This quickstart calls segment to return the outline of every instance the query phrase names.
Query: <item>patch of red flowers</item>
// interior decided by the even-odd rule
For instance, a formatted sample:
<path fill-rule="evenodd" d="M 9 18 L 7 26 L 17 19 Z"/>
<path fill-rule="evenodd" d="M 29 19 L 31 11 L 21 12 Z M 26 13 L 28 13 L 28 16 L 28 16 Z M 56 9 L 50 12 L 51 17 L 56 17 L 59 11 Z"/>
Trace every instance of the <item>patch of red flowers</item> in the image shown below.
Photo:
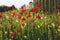
<path fill-rule="evenodd" d="M 39 11 L 37 10 L 39 9 L 35 8 L 32 10 L 36 13 Z"/>
<path fill-rule="evenodd" d="M 3 16 L 1 12 L 0 14 L 0 18 Z"/>
<path fill-rule="evenodd" d="M 22 17 L 23 16 L 18 16 L 18 19 L 21 19 Z"/>
<path fill-rule="evenodd" d="M 23 28 L 25 25 L 23 22 L 22 24 Z"/>
<path fill-rule="evenodd" d="M 22 21 L 25 21 L 27 19 L 24 17 L 22 17 Z"/>
<path fill-rule="evenodd" d="M 16 12 L 12 12 L 11 16 L 13 16 L 13 18 L 16 14 Z"/>
<path fill-rule="evenodd" d="M 22 15 L 23 13 L 24 12 L 20 11 L 19 14 Z"/>
<path fill-rule="evenodd" d="M 33 23 L 36 21 L 34 20 L 30 21 Z"/>
<path fill-rule="evenodd" d="M 23 13 L 27 11 L 24 9 L 21 10 L 22 14 Z"/>
<path fill-rule="evenodd" d="M 41 16 L 36 16 L 37 19 L 41 19 Z"/>
<path fill-rule="evenodd" d="M 20 13 L 19 11 L 20 15 L 21 15 L 25 12 L 27 11 L 25 9 L 21 9 Z"/>
<path fill-rule="evenodd" d="M 33 9 L 30 9 L 29 12 L 33 12 Z"/>
<path fill-rule="evenodd" d="M 20 28 L 16 31 L 19 32 L 21 31 Z"/>
<path fill-rule="evenodd" d="M 36 4 L 37 7 L 41 7 L 41 4 L 37 3 L 39 4 Z"/>
<path fill-rule="evenodd" d="M 28 13 L 27 18 L 31 17 L 31 14 L 29 14 Z"/>
<path fill-rule="evenodd" d="M 14 33 L 13 31 L 11 34 L 12 37 L 15 37 L 16 35 L 15 31 Z"/>

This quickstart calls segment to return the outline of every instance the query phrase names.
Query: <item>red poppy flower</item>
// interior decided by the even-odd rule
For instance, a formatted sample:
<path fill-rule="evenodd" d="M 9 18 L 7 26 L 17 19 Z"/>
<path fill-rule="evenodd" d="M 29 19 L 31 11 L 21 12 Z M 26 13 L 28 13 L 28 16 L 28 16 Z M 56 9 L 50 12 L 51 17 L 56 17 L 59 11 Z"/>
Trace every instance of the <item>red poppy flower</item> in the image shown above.
<path fill-rule="evenodd" d="M 23 28 L 25 25 L 23 22 L 22 24 Z"/>
<path fill-rule="evenodd" d="M 20 29 L 18 29 L 17 32 L 20 32 Z"/>
<path fill-rule="evenodd" d="M 31 8 L 29 12 L 33 12 L 33 8 L 32 10 Z"/>
<path fill-rule="evenodd" d="M 27 18 L 31 17 L 31 14 L 29 14 L 28 13 Z"/>
<path fill-rule="evenodd" d="M 18 19 L 21 19 L 22 17 L 23 16 L 18 16 Z"/>
<path fill-rule="evenodd" d="M 13 16 L 13 18 L 16 14 L 16 12 L 12 12 L 11 16 Z"/>
<path fill-rule="evenodd" d="M 12 32 L 11 36 L 13 37 L 16 36 L 15 32 Z"/>
<path fill-rule="evenodd" d="M 37 13 L 39 11 L 37 10 L 39 9 L 35 8 L 32 10 Z"/>
<path fill-rule="evenodd" d="M 12 5 L 12 9 L 15 8 L 15 5 Z"/>
<path fill-rule="evenodd" d="M 22 17 L 22 21 L 26 20 L 26 18 L 24 17 Z"/>
<path fill-rule="evenodd" d="M 3 16 L 1 12 L 0 14 L 0 18 Z"/>
<path fill-rule="evenodd" d="M 41 19 L 41 16 L 36 16 L 37 19 Z"/>
<path fill-rule="evenodd" d="M 19 14 L 22 15 L 23 13 L 24 12 L 20 11 Z"/>
<path fill-rule="evenodd" d="M 23 13 L 27 11 L 24 9 L 22 9 L 21 12 L 23 12 Z"/>
<path fill-rule="evenodd" d="M 34 21 L 36 20 L 32 20 L 32 23 L 36 22 Z"/>
<path fill-rule="evenodd" d="M 37 7 L 41 7 L 41 4 L 36 4 Z"/>

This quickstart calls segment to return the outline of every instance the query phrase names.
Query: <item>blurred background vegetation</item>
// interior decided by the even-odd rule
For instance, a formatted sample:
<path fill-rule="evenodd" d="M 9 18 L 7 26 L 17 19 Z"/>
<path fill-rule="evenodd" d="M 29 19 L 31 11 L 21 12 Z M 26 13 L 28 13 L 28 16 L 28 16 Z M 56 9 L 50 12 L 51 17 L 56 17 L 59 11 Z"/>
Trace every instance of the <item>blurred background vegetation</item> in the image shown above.
<path fill-rule="evenodd" d="M 56 13 L 59 9 L 60 11 L 60 8 L 55 8 L 58 6 L 60 6 L 60 0 L 33 0 L 35 6 L 38 2 L 39 3 L 43 6 L 40 7 L 43 7 L 45 12 L 48 11 L 50 13 L 55 12 Z"/>

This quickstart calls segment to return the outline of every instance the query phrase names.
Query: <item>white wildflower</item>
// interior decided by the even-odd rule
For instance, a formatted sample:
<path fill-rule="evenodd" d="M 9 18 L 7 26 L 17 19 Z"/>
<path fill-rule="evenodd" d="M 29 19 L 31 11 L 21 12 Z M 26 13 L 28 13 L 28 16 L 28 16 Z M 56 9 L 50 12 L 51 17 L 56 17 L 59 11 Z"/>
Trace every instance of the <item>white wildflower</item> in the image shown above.
<path fill-rule="evenodd" d="M 40 28 L 39 24 L 38 27 L 39 28 Z"/>
<path fill-rule="evenodd" d="M 6 19 L 9 19 L 9 16 L 6 16 Z"/>
<path fill-rule="evenodd" d="M 12 32 L 13 31 L 9 32 L 12 33 Z"/>
<path fill-rule="evenodd" d="M 11 40 L 13 39 L 8 39 Z"/>
<path fill-rule="evenodd" d="M 17 19 L 16 22 L 19 22 Z"/>
<path fill-rule="evenodd" d="M 5 35 L 6 34 L 9 32 L 5 31 Z"/>
<path fill-rule="evenodd" d="M 27 38 L 27 36 L 24 36 L 24 38 Z"/>
<path fill-rule="evenodd" d="M 40 38 L 37 39 L 40 40 Z"/>
<path fill-rule="evenodd" d="M 55 27 L 55 24 L 53 23 L 50 24 L 54 27 Z"/>
<path fill-rule="evenodd" d="M 43 17 L 40 18 L 43 19 Z"/>

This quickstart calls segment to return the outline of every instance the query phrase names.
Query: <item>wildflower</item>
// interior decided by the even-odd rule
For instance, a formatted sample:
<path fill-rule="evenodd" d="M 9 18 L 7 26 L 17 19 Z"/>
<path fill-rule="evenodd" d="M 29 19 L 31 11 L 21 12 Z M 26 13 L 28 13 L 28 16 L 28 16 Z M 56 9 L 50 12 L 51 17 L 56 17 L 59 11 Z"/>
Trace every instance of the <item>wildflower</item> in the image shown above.
<path fill-rule="evenodd" d="M 11 34 L 14 32 L 10 31 L 10 35 Z"/>
<path fill-rule="evenodd" d="M 1 12 L 0 14 L 0 18 L 3 16 Z"/>
<path fill-rule="evenodd" d="M 20 29 L 18 29 L 17 32 L 20 32 Z"/>
<path fill-rule="evenodd" d="M 39 28 L 40 28 L 39 24 L 38 27 Z"/>
<path fill-rule="evenodd" d="M 16 14 L 15 12 L 11 12 L 13 13 L 10 15 L 14 17 Z"/>
<path fill-rule="evenodd" d="M 39 4 L 36 4 L 37 7 L 41 7 L 41 4 L 37 3 Z"/>
<path fill-rule="evenodd" d="M 33 12 L 33 9 L 30 9 L 29 12 Z"/>
<path fill-rule="evenodd" d="M 24 17 L 22 17 L 22 21 L 26 20 L 26 18 Z"/>
<path fill-rule="evenodd" d="M 6 16 L 6 19 L 9 19 L 9 16 Z"/>
<path fill-rule="evenodd" d="M 15 8 L 15 5 L 12 5 L 12 9 Z"/>
<path fill-rule="evenodd" d="M 17 19 L 16 22 L 19 22 Z"/>
<path fill-rule="evenodd" d="M 35 8 L 32 10 L 36 13 L 39 11 L 37 10 L 39 9 Z"/>
<path fill-rule="evenodd" d="M 55 27 L 55 24 L 53 23 L 50 24 L 54 27 Z"/>
<path fill-rule="evenodd" d="M 11 40 L 13 39 L 8 39 Z"/>
<path fill-rule="evenodd" d="M 13 37 L 16 36 L 15 32 L 12 32 L 11 36 Z"/>
<path fill-rule="evenodd" d="M 32 20 L 32 23 L 36 22 L 34 21 L 36 20 Z"/>
<path fill-rule="evenodd" d="M 28 13 L 27 18 L 31 17 L 31 14 L 29 14 Z"/>
<path fill-rule="evenodd" d="M 37 19 L 41 19 L 41 16 L 36 16 Z"/>
<path fill-rule="evenodd" d="M 5 31 L 5 35 L 6 34 L 9 32 Z"/>
<path fill-rule="evenodd" d="M 23 12 L 23 13 L 27 11 L 24 9 L 22 9 L 21 12 Z"/>
<path fill-rule="evenodd" d="M 23 16 L 18 16 L 18 19 L 21 19 L 22 17 Z"/>
<path fill-rule="evenodd" d="M 24 12 L 20 11 L 19 14 L 22 15 L 23 13 Z"/>
<path fill-rule="evenodd" d="M 24 36 L 24 38 L 27 38 L 27 36 Z"/>
<path fill-rule="evenodd" d="M 23 28 L 25 25 L 23 22 L 22 24 Z"/>

